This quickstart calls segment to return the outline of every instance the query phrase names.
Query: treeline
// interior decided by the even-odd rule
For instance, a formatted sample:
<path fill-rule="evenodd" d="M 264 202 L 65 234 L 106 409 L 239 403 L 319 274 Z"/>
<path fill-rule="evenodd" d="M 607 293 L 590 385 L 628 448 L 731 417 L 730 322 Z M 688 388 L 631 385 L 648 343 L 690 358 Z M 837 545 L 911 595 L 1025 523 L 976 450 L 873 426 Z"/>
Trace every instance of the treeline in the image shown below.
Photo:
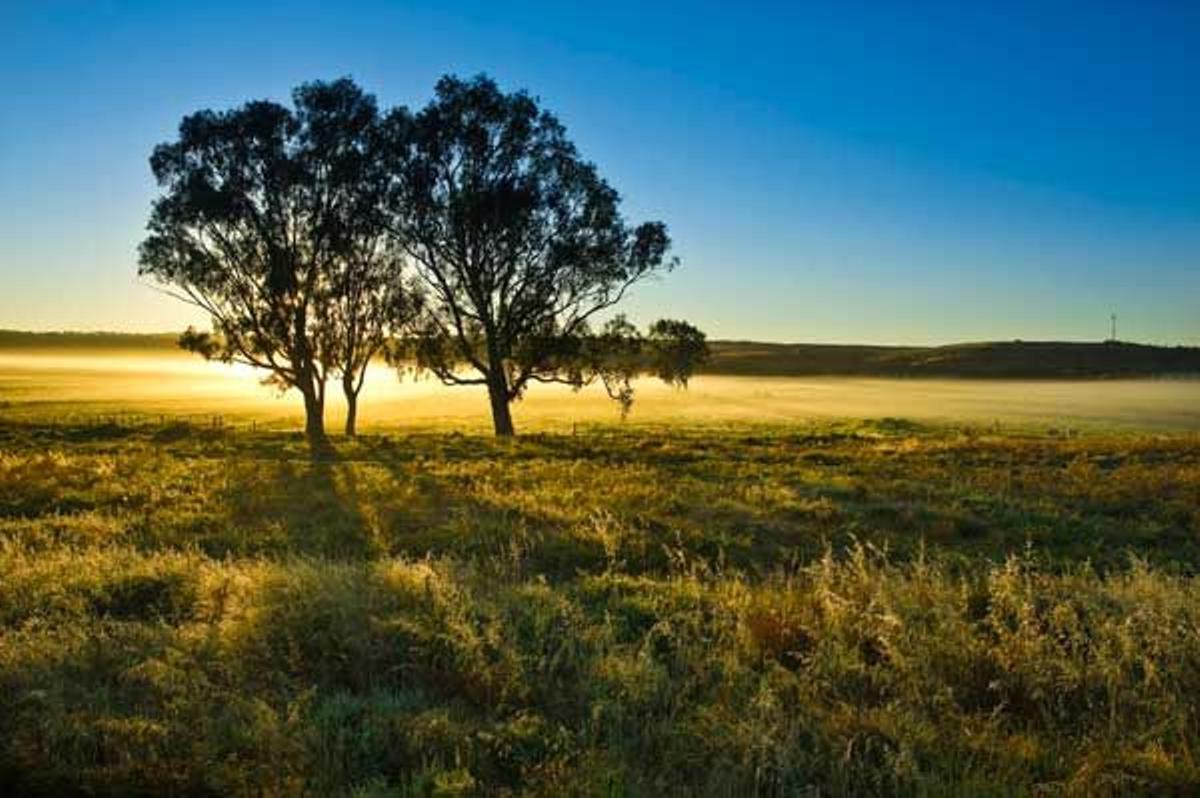
<path fill-rule="evenodd" d="M 167 349 L 177 347 L 178 336 L 167 333 L 141 334 L 137 333 L 57 331 L 36 332 L 0 329 L 0 349 L 81 349 L 86 350 L 109 349 L 145 350 L 152 349 Z"/>
<path fill-rule="evenodd" d="M 333 381 L 347 401 L 346 434 L 354 435 L 358 400 L 369 365 L 381 355 L 397 368 L 431 372 L 447 384 L 486 386 L 496 434 L 514 434 L 510 405 L 533 383 L 561 383 L 577 388 L 599 381 L 625 413 L 633 401 L 632 377 L 645 372 L 684 386 L 708 353 L 704 334 L 687 322 L 663 319 L 640 331 L 614 310 L 634 285 L 677 266 L 663 222 L 626 223 L 618 194 L 576 150 L 560 122 L 525 92 L 504 93 L 485 75 L 466 81 L 447 76 L 437 83 L 433 100 L 417 113 L 403 107 L 384 109 L 350 79 L 305 84 L 294 91 L 292 107 L 258 100 L 228 111 L 200 111 L 182 119 L 177 140 L 156 147 L 150 163 L 160 188 L 140 250 L 139 273 L 210 316 L 211 331 L 187 330 L 178 343 L 207 358 L 262 368 L 267 382 L 303 395 L 309 439 L 323 441 L 326 388 Z"/>

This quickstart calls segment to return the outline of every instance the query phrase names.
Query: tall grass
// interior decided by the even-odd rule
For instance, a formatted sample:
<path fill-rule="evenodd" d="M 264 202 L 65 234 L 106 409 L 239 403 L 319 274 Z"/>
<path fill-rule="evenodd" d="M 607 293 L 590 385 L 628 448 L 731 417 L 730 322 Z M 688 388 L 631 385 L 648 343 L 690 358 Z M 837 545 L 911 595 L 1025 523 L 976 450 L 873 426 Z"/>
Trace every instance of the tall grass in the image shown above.
<path fill-rule="evenodd" d="M 851 425 L 782 436 L 748 428 L 580 439 L 535 438 L 509 445 L 457 435 L 345 444 L 336 463 L 312 463 L 284 436 L 71 439 L 62 430 L 0 429 L 0 787 L 13 794 L 190 795 L 827 795 L 1194 794 L 1200 787 L 1200 591 L 1194 575 L 1200 448 L 1191 438 L 988 438 L 900 425 Z"/>

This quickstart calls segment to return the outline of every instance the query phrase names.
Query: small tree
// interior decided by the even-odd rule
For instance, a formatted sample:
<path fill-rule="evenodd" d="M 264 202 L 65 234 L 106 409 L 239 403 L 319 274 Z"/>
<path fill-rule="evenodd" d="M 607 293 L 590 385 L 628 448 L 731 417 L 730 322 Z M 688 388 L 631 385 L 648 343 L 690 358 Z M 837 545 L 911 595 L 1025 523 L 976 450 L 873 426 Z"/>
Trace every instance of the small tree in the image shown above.
<path fill-rule="evenodd" d="M 496 435 L 514 434 L 510 403 L 521 396 L 530 382 L 558 382 L 578 387 L 600 377 L 626 410 L 632 395 L 627 375 L 640 344 L 624 321 L 612 320 L 598 336 L 591 331 L 595 317 L 616 306 L 635 283 L 673 267 L 666 228 L 660 221 L 629 227 L 619 213 L 619 195 L 578 154 L 559 121 L 523 92 L 503 94 L 492 80 L 482 76 L 469 81 L 446 76 L 437 85 L 435 99 L 406 126 L 396 145 L 396 178 L 390 197 L 395 230 L 427 294 L 426 312 L 414 336 L 416 361 L 450 385 L 474 384 L 487 386 Z"/>
<path fill-rule="evenodd" d="M 664 382 L 686 387 L 697 368 L 708 360 L 709 352 L 705 333 L 683 320 L 663 319 L 651 325 L 648 336 L 651 370 Z"/>
<path fill-rule="evenodd" d="M 157 146 L 151 158 L 151 167 L 163 192 L 153 205 L 146 238 L 140 248 L 140 271 L 174 295 L 203 309 L 212 319 L 212 332 L 187 331 L 181 338 L 181 345 L 210 359 L 246 364 L 267 371 L 266 381 L 283 389 L 296 388 L 304 398 L 307 434 L 313 442 L 324 440 L 325 388 L 330 371 L 355 375 L 355 397 L 378 336 L 378 214 L 361 214 L 372 198 L 362 189 L 377 129 L 375 103 L 347 79 L 331 84 L 308 84 L 294 92 L 295 112 L 273 102 L 255 101 L 226 112 L 202 111 L 183 118 L 177 141 Z"/>

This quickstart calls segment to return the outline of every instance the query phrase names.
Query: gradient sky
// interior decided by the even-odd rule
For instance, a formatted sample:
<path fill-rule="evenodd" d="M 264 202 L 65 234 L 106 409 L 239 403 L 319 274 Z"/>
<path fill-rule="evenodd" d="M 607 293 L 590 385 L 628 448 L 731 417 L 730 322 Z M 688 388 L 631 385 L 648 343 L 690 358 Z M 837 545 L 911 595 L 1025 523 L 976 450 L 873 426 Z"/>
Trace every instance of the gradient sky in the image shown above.
<path fill-rule="evenodd" d="M 1117 310 L 1122 339 L 1200 345 L 1200 3 L 870 3 L 646 4 L 642 3 L 172 2 L 0 0 L 0 328 L 163 331 L 202 319 L 137 281 L 135 252 L 155 189 L 146 161 L 154 144 L 172 138 L 181 116 L 203 107 L 226 108 L 252 98 L 284 99 L 300 81 L 351 75 L 387 104 L 423 105 L 440 74 L 489 72 L 506 88 L 527 88 L 560 116 L 582 151 L 622 193 L 631 219 L 661 218 L 672 228 L 681 270 L 639 291 L 626 308 L 640 322 L 666 314 L 690 319 L 715 337 L 799 341 L 926 343 L 1010 338 L 1091 340 L 1106 337 L 1109 311 Z"/>

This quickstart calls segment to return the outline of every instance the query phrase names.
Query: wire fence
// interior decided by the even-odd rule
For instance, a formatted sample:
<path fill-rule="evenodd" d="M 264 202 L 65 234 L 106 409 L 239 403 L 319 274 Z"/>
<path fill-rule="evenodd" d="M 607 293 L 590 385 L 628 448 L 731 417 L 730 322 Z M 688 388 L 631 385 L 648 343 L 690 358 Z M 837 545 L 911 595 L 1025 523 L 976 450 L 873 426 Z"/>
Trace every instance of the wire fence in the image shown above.
<path fill-rule="evenodd" d="M 160 433 L 204 433 L 229 435 L 264 433 L 304 433 L 304 420 L 295 418 L 259 418 L 208 412 L 176 413 L 142 411 L 54 410 L 47 408 L 31 409 L 29 405 L 17 406 L 0 404 L 0 426 L 84 432 L 139 432 L 152 435 Z M 399 435 L 434 431 L 447 434 L 491 434 L 491 425 L 489 420 L 469 421 L 456 418 L 440 420 L 423 419 L 413 424 L 368 424 L 360 427 L 359 433 L 365 435 Z M 572 420 L 560 420 L 551 424 L 539 423 L 530 432 L 577 436 L 602 434 L 614 425 L 596 422 Z M 327 432 L 334 436 L 341 431 L 339 427 L 327 427 Z"/>
<path fill-rule="evenodd" d="M 286 431 L 296 427 L 292 422 L 282 420 L 269 422 L 210 413 L 162 413 L 127 411 L 110 412 L 106 411 L 75 411 L 59 413 L 42 410 L 37 411 L 7 412 L 0 406 L 0 424 L 49 428 L 97 430 L 104 429 L 156 431 L 177 428 L 181 429 L 231 432 Z"/>

